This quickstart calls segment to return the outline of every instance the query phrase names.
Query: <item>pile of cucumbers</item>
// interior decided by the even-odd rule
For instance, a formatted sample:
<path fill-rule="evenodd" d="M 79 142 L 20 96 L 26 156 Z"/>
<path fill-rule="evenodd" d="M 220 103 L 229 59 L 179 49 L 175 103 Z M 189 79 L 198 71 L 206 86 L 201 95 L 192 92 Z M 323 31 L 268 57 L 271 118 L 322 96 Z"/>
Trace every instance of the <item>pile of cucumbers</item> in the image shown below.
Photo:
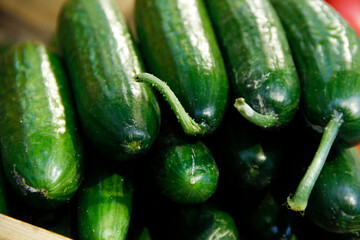
<path fill-rule="evenodd" d="M 66 0 L 59 13 L 56 32 L 51 42 L 27 41 L 16 43 L 0 53 L 0 142 L 1 163 L 0 190 L 0 212 L 76 239 L 86 240 L 99 239 L 187 239 L 191 240 L 220 239 L 345 239 L 360 239 L 360 156 L 356 148 L 360 141 L 360 40 L 358 35 L 340 15 L 323 0 L 136 0 L 134 14 L 136 29 L 132 32 L 115 2 L 111 0 Z"/>

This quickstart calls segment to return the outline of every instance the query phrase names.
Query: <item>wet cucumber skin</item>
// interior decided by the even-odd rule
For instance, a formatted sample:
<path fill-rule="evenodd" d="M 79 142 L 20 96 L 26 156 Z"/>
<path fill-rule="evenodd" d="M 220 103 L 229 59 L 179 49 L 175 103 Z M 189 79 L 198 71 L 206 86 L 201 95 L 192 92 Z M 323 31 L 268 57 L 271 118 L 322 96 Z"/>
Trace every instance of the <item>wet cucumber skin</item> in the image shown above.
<path fill-rule="evenodd" d="M 48 50 L 44 44 L 37 42 L 24 42 L 16 45 L 1 58 L 0 69 L 0 80 L 2 87 L 0 91 L 0 142 L 3 167 L 7 178 L 16 191 L 30 204 L 44 208 L 52 208 L 64 203 L 72 198 L 81 183 L 83 171 L 82 160 L 82 144 L 78 131 L 75 116 L 75 107 L 73 103 L 63 64 L 58 56 Z"/>
<path fill-rule="evenodd" d="M 175 123 L 171 129 L 161 132 L 154 148 L 154 155 L 152 167 L 152 171 L 158 190 L 173 202 L 189 205 L 201 203 L 206 201 L 213 196 L 217 188 L 219 177 L 219 170 L 214 158 L 209 148 L 201 140 L 189 138 L 177 129 Z"/>
<path fill-rule="evenodd" d="M 268 0 L 226 0 L 222 1 L 212 0 L 206 0 L 205 2 L 222 50 L 232 88 L 232 91 L 235 98 L 241 97 L 256 111 L 262 114 L 272 114 L 276 115 L 278 119 L 273 128 L 283 127 L 291 121 L 297 111 L 300 98 L 300 81 L 294 63 L 284 29 L 277 14 Z"/>
<path fill-rule="evenodd" d="M 197 0 L 176 0 L 172 1 L 156 0 L 138 0 L 135 4 L 135 20 L 141 49 L 148 71 L 167 83 L 191 117 L 205 130 L 206 134 L 210 134 L 215 131 L 221 122 L 228 102 L 229 86 L 227 75 L 222 56 L 205 7 L 204 2 Z"/>
<path fill-rule="evenodd" d="M 360 213 L 360 204 L 356 201 L 351 201 L 348 199 L 358 199 L 360 195 L 360 188 L 359 184 L 360 176 L 359 172 L 360 162 L 359 154 L 356 148 L 354 147 L 333 151 L 330 156 L 329 159 L 325 164 L 323 169 L 316 183 L 311 195 L 307 212 L 309 218 L 316 224 L 327 231 L 339 233 L 353 233 L 358 232 L 360 225 L 359 221 Z"/>
<path fill-rule="evenodd" d="M 111 169 L 98 166 L 88 171 L 87 178 L 84 178 L 84 183 L 79 191 L 78 206 L 78 230 L 80 239 L 91 239 L 95 240 L 116 239 L 122 240 L 126 238 L 130 222 L 133 203 L 133 186 L 130 178 Z"/>
<path fill-rule="evenodd" d="M 271 1 L 281 20 L 285 29 L 299 74 L 301 80 L 302 92 L 302 102 L 301 107 L 305 117 L 309 124 L 318 132 L 323 132 L 323 129 L 335 112 L 339 112 L 343 114 L 343 122 L 337 137 L 337 141 L 345 146 L 350 146 L 356 144 L 360 141 L 360 40 L 356 33 L 336 11 L 323 1 L 299 0 L 290 0 L 286 1 L 278 0 L 271 0 Z"/>
<path fill-rule="evenodd" d="M 107 0 L 103 1 L 93 0 L 70 0 L 65 3 L 59 16 L 57 33 L 60 47 L 69 71 L 73 90 L 84 133 L 95 148 L 108 157 L 116 160 L 123 161 L 142 155 L 150 148 L 158 133 L 160 122 L 160 111 L 156 97 L 150 86 L 133 81 L 133 76 L 144 71 L 143 63 L 132 36 L 120 11 L 114 2 Z"/>

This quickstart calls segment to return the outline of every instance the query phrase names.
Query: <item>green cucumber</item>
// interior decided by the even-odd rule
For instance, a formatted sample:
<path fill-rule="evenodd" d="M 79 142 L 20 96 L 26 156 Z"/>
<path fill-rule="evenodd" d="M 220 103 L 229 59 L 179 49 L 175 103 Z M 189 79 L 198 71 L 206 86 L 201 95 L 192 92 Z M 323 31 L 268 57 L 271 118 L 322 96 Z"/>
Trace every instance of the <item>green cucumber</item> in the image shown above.
<path fill-rule="evenodd" d="M 173 130 L 177 127 L 173 127 L 163 131 L 159 137 L 154 149 L 154 155 L 153 172 L 156 184 L 160 192 L 175 202 L 182 204 L 195 204 L 207 201 L 215 193 L 219 177 L 219 171 L 216 163 L 210 150 L 201 140 L 190 138 L 179 131 Z"/>
<path fill-rule="evenodd" d="M 86 173 L 83 184 L 79 190 L 78 207 L 78 231 L 80 239 L 105 240 L 117 239 L 119 240 L 126 239 L 127 233 L 129 228 L 133 199 L 133 190 L 132 181 L 127 177 L 109 168 L 98 166 L 96 168 L 92 168 Z"/>
<path fill-rule="evenodd" d="M 283 207 L 283 202 L 279 202 L 271 191 L 267 191 L 265 195 L 261 200 L 260 204 L 251 212 L 247 220 L 248 226 L 246 229 L 249 229 L 249 235 L 251 235 L 252 239 L 273 240 L 291 240 L 293 235 L 293 221 L 291 213 L 287 209 Z"/>
<path fill-rule="evenodd" d="M 360 203 L 356 200 L 360 198 L 360 158 L 358 153 L 356 147 L 351 148 L 342 149 L 331 152 L 328 160 L 325 164 L 321 173 L 315 185 L 309 200 L 309 204 L 307 210 L 307 215 L 312 221 L 325 230 L 336 233 L 353 233 L 358 232 L 357 235 L 359 235 L 360 227 Z"/>
<path fill-rule="evenodd" d="M 180 213 L 179 223 L 180 235 L 184 237 L 178 239 L 197 240 L 217 239 L 228 240 L 235 240 L 244 239 L 239 234 L 237 226 L 231 214 L 223 210 L 218 206 L 210 202 L 205 203 L 178 209 Z"/>
<path fill-rule="evenodd" d="M 83 130 L 89 141 L 97 150 L 109 158 L 121 161 L 125 161 L 142 155 L 150 149 L 158 134 L 160 122 L 160 109 L 155 94 L 149 85 L 134 82 L 133 76 L 144 71 L 144 67 L 136 45 L 123 16 L 115 2 L 111 0 L 69 0 L 64 5 L 59 16 L 57 33 L 58 41 L 68 69 Z"/>
<path fill-rule="evenodd" d="M 223 175 L 223 179 L 232 184 L 234 189 L 255 191 L 263 189 L 272 184 L 279 174 L 285 153 L 281 138 L 282 136 L 274 132 L 270 132 L 256 126 L 241 117 L 235 109 L 229 109 L 228 115 L 225 118 L 219 132 L 211 141 L 209 147 L 214 150 L 214 155 L 216 159 L 220 159 L 219 168 Z"/>
<path fill-rule="evenodd" d="M 222 50 L 232 86 L 233 94 L 236 99 L 235 106 L 243 116 L 255 124 L 265 128 L 276 128 L 285 126 L 292 120 L 298 108 L 300 96 L 300 82 L 282 24 L 271 4 L 268 0 L 226 0 L 222 1 L 212 0 L 206 0 L 207 7 Z"/>
<path fill-rule="evenodd" d="M 0 91 L 0 143 L 3 167 L 5 173 L 12 186 L 28 203 L 41 208 L 50 208 L 58 206 L 70 200 L 77 190 L 81 182 L 83 173 L 82 158 L 82 144 L 77 127 L 74 105 L 64 68 L 60 58 L 54 53 L 49 51 L 43 43 L 30 41 L 17 44 L 0 59 L 0 82 L 2 87 Z"/>
<path fill-rule="evenodd" d="M 150 73 L 165 82 L 170 87 L 166 91 L 171 90 L 189 115 L 195 120 L 197 129 L 189 132 L 185 129 L 186 134 L 210 134 L 215 131 L 221 122 L 228 102 L 229 85 L 226 71 L 222 56 L 204 4 L 201 0 L 137 0 L 135 4 L 135 19 L 140 48 L 143 54 L 146 65 Z M 149 82 L 159 88 L 163 88 L 164 86 L 148 76 L 141 75 L 137 80 Z"/>
<path fill-rule="evenodd" d="M 328 154 L 333 145 L 352 146 L 360 142 L 360 39 L 352 27 L 342 18 L 340 14 L 323 0 L 270 0 L 280 17 L 286 33 L 300 77 L 302 88 L 302 100 L 301 111 L 310 127 L 321 136 L 320 144 L 310 165 L 293 196 L 289 196 L 288 203 L 292 210 L 304 211 L 306 207 L 309 196 L 325 162 Z"/>

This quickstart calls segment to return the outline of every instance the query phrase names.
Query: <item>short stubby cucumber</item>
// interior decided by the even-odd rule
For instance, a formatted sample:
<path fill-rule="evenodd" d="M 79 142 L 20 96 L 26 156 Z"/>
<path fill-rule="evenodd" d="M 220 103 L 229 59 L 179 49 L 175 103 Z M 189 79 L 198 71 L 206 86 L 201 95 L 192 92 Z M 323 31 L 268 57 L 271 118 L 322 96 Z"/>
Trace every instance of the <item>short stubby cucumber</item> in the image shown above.
<path fill-rule="evenodd" d="M 78 206 L 77 223 L 79 238 L 85 240 L 122 240 L 126 239 L 129 227 L 133 201 L 133 186 L 130 178 L 118 172 L 114 169 L 110 169 L 109 167 L 98 166 L 89 170 L 86 174 L 83 183 L 79 191 Z"/>
<path fill-rule="evenodd" d="M 0 96 L 0 141 L 2 161 L 5 173 L 12 186 L 29 204 L 43 208 L 57 207 L 71 199 L 77 190 L 81 182 L 83 173 L 82 158 L 82 145 L 77 126 L 75 109 L 67 77 L 61 59 L 55 54 L 49 51 L 43 43 L 37 42 L 24 42 L 16 45 L 0 59 L 0 81 L 1 85 Z"/>
<path fill-rule="evenodd" d="M 205 203 L 199 204 L 185 208 L 179 208 L 179 233 L 182 238 L 178 239 L 198 240 L 215 239 L 238 240 L 243 239 L 239 232 L 236 222 L 232 215 L 228 212 L 224 210 L 218 205 L 211 202 L 207 202 Z"/>
<path fill-rule="evenodd" d="M 197 204 L 206 201 L 214 195 L 217 188 L 219 177 L 219 170 L 214 158 L 209 148 L 200 139 L 193 139 L 183 133 L 174 127 L 168 126 L 169 130 L 163 130 L 160 135 L 154 147 L 154 151 L 153 174 L 158 190 L 167 197 L 176 203 L 185 204 Z"/>
<path fill-rule="evenodd" d="M 137 0 L 135 4 L 135 18 L 140 48 L 149 73 L 165 82 L 177 98 L 187 114 L 197 123 L 194 130 L 183 129 L 188 135 L 209 134 L 215 131 L 221 122 L 228 102 L 229 86 L 227 75 L 221 52 L 218 45 L 210 20 L 203 2 L 198 0 Z M 158 84 L 154 79 L 147 76 L 141 76 L 137 80 L 148 82 L 162 88 L 165 84 Z M 172 101 L 171 97 L 166 96 L 166 101 Z M 176 113 L 179 119 L 180 114 Z"/>
<path fill-rule="evenodd" d="M 60 50 L 65 60 L 70 77 L 77 107 L 84 133 L 91 144 L 100 152 L 112 159 L 123 161 L 138 157 L 149 150 L 158 134 L 160 122 L 160 110 L 154 91 L 146 84 L 139 83 L 132 80 L 135 75 L 144 71 L 144 67 L 133 37 L 120 10 L 113 0 L 68 0 L 62 8 L 58 20 L 57 37 Z"/>
<path fill-rule="evenodd" d="M 227 69 L 233 92 L 234 98 L 237 98 L 234 105 L 242 115 L 253 123 L 263 128 L 278 128 L 287 125 L 293 118 L 298 109 L 300 98 L 300 82 L 283 27 L 277 14 L 268 0 L 226 0 L 222 1 L 212 0 L 206 0 L 207 7 L 222 50 L 223 50 L 225 62 Z"/>

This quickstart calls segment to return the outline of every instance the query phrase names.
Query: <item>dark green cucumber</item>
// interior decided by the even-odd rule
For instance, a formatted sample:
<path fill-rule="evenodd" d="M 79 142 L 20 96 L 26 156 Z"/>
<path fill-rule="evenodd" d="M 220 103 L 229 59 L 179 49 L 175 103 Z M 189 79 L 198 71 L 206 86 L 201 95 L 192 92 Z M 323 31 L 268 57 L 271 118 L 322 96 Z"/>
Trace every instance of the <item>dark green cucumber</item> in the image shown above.
<path fill-rule="evenodd" d="M 205 0 L 223 52 L 231 83 L 234 97 L 238 98 L 235 103 L 235 106 L 243 116 L 252 122 L 264 128 L 272 127 L 277 128 L 288 124 L 293 118 L 298 108 L 300 96 L 300 83 L 291 53 L 282 24 L 271 4 L 268 0 L 226 0 L 222 1 L 212 0 Z"/>
<path fill-rule="evenodd" d="M 328 160 L 325 164 L 321 173 L 316 183 L 309 199 L 309 204 L 307 210 L 308 217 L 319 226 L 327 231 L 338 233 L 360 233 L 360 202 L 357 200 L 360 199 L 360 158 L 355 146 L 354 148 L 343 149 L 331 152 Z"/>
<path fill-rule="evenodd" d="M 222 120 L 226 107 L 228 99 L 229 86 L 225 67 L 219 47 L 203 2 L 198 0 L 174 0 L 170 1 L 162 0 L 137 0 L 135 4 L 135 20 L 141 49 L 149 72 L 167 83 L 170 88 L 175 94 L 187 113 L 201 126 L 199 131 L 191 134 L 209 134 L 216 130 Z"/>
<path fill-rule="evenodd" d="M 123 175 L 113 170 L 102 167 L 98 167 L 90 170 L 87 174 L 83 185 L 79 191 L 78 208 L 78 231 L 80 239 L 106 240 L 115 239 L 126 239 L 127 233 L 129 228 L 133 199 L 133 188 L 131 180 Z"/>
<path fill-rule="evenodd" d="M 288 202 L 292 209 L 301 211 L 305 210 L 308 198 L 329 152 L 333 145 L 352 146 L 360 142 L 360 40 L 353 28 L 331 7 L 323 0 L 271 0 L 284 26 L 287 36 L 300 77 L 302 88 L 302 112 L 310 127 L 317 133 L 322 134 L 320 145 L 308 170 L 296 191 L 294 198 L 290 197 Z"/>
<path fill-rule="evenodd" d="M 100 152 L 110 158 L 122 161 L 144 154 L 152 145 L 159 131 L 160 119 L 160 111 L 156 97 L 150 86 L 138 83 L 133 80 L 134 75 L 143 72 L 144 68 L 135 43 L 123 16 L 118 7 L 112 0 L 69 0 L 64 5 L 59 15 L 57 35 L 59 44 L 69 72 L 77 106 L 84 132 L 92 145 Z"/>
<path fill-rule="evenodd" d="M 162 132 L 155 146 L 155 155 L 153 169 L 155 180 L 158 188 L 162 193 L 175 202 L 183 204 L 194 204 L 207 201 L 216 191 L 219 175 L 218 167 L 209 148 L 200 140 L 187 138 L 182 132 L 176 132 L 173 127 L 171 130 Z"/>
<path fill-rule="evenodd" d="M 249 233 L 252 237 L 251 239 L 274 240 L 292 240 L 293 232 L 292 226 L 293 220 L 291 217 L 291 213 L 283 206 L 283 202 L 279 202 L 276 198 L 271 191 L 267 191 L 265 195 L 258 206 L 253 210 L 249 216 L 248 223 L 249 227 L 247 228 Z"/>
<path fill-rule="evenodd" d="M 280 135 L 276 133 L 267 131 L 252 124 L 240 116 L 235 109 L 233 110 L 230 109 L 228 114 L 225 118 L 222 125 L 219 129 L 219 133 L 211 142 L 210 148 L 213 149 L 216 159 L 220 159 L 219 168 L 223 174 L 223 178 L 233 185 L 233 188 L 240 190 L 251 190 L 251 191 L 264 189 L 274 181 L 279 173 L 284 157 L 284 152 Z"/>
<path fill-rule="evenodd" d="M 237 240 L 242 239 L 239 234 L 236 224 L 232 216 L 227 212 L 223 210 L 216 205 L 209 202 L 207 202 L 202 204 L 180 209 L 180 216 L 179 223 L 180 229 L 179 234 L 184 237 L 178 239 L 197 240 L 217 239 L 226 240 Z"/>
<path fill-rule="evenodd" d="M 2 87 L 0 91 L 0 143 L 3 167 L 7 178 L 18 193 L 25 198 L 27 203 L 44 208 L 57 206 L 71 199 L 77 190 L 82 179 L 83 170 L 82 161 L 82 144 L 80 140 L 75 117 L 75 110 L 67 78 L 60 58 L 48 50 L 41 42 L 25 42 L 16 45 L 0 59 L 0 82 Z"/>

